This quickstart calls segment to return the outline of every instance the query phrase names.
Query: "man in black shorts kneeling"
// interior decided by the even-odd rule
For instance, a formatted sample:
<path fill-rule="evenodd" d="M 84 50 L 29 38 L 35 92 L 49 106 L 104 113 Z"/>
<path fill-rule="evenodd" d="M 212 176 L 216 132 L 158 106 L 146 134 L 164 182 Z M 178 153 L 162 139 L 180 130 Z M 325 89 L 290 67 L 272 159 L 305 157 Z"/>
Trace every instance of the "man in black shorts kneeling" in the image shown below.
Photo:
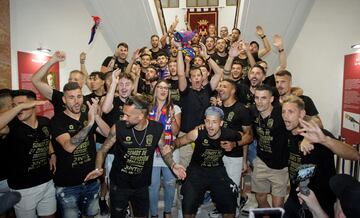
<path fill-rule="evenodd" d="M 194 141 L 195 145 L 194 152 L 189 166 L 187 169 L 187 178 L 184 183 L 181 190 L 183 195 L 182 206 L 183 214 L 184 218 L 194 217 L 198 208 L 203 200 L 204 194 L 207 190 L 211 191 L 212 198 L 216 205 L 218 211 L 223 214 L 223 217 L 234 217 L 237 204 L 236 200 L 238 192 L 236 184 L 228 177 L 222 159 L 224 152 L 232 150 L 238 143 L 241 139 L 240 133 L 234 130 L 222 128 L 224 113 L 220 108 L 212 106 L 205 110 L 205 129 L 200 130 L 196 128 L 185 135 L 175 140 L 175 147 L 188 144 Z M 221 143 L 225 141 L 237 142 L 236 143 Z"/>

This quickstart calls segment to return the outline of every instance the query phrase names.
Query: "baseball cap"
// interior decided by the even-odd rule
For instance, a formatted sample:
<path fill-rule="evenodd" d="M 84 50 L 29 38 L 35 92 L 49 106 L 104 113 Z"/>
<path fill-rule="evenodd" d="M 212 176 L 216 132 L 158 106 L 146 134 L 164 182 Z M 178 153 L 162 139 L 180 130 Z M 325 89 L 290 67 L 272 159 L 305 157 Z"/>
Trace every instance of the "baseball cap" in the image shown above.
<path fill-rule="evenodd" d="M 343 211 L 347 218 L 359 218 L 360 216 L 360 208 L 359 204 L 360 200 L 360 182 L 355 179 L 349 175 L 345 174 L 334 175 L 330 180 L 330 187 L 334 193 L 340 201 L 341 207 Z"/>

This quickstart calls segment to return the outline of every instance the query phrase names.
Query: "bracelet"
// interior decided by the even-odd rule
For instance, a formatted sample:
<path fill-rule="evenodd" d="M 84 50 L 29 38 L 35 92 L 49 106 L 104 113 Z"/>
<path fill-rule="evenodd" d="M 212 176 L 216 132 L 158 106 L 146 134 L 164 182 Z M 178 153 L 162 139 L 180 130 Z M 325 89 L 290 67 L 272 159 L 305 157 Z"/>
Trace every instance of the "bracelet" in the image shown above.
<path fill-rule="evenodd" d="M 278 52 L 280 53 L 284 51 L 284 49 L 279 49 Z"/>
<path fill-rule="evenodd" d="M 55 152 L 51 152 L 53 153 L 49 153 L 48 156 L 51 157 L 53 155 L 55 155 Z"/>
<path fill-rule="evenodd" d="M 260 37 L 262 38 L 260 39 L 264 39 L 266 36 L 266 35 L 264 35 Z"/>
<path fill-rule="evenodd" d="M 206 61 L 207 63 L 209 61 L 211 57 L 210 56 L 204 60 Z"/>

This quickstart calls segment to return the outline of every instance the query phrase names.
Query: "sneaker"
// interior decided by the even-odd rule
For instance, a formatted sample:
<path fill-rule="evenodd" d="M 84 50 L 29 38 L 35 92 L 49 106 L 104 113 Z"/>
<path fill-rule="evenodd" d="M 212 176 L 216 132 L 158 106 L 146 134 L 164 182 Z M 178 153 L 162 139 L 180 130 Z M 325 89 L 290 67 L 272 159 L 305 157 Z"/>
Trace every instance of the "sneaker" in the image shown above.
<path fill-rule="evenodd" d="M 244 208 L 244 207 L 248 201 L 248 196 L 244 197 L 240 197 L 240 199 L 239 206 L 240 210 Z"/>
<path fill-rule="evenodd" d="M 208 213 L 208 216 L 212 218 L 220 218 L 221 216 L 221 215 L 217 210 L 216 208 L 214 209 Z"/>
<path fill-rule="evenodd" d="M 126 212 L 126 218 L 132 218 L 130 208 L 130 206 L 128 206 Z"/>
<path fill-rule="evenodd" d="M 235 216 L 236 218 L 240 217 L 240 211 L 239 207 L 236 207 L 236 212 Z"/>
<path fill-rule="evenodd" d="M 105 198 L 104 200 L 100 199 L 99 200 L 100 214 L 103 216 L 109 214 L 109 208 L 107 204 Z"/>

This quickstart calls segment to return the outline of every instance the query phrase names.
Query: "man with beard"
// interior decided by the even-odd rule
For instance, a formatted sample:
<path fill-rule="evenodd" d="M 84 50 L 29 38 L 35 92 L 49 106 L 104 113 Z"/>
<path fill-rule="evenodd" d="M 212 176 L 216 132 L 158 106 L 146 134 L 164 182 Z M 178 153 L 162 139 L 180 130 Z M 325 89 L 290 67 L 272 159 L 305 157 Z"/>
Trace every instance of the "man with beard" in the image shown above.
<path fill-rule="evenodd" d="M 52 180 L 51 169 L 55 171 L 55 158 L 50 141 L 50 121 L 48 118 L 36 115 L 36 106 L 46 103 L 45 101 L 36 101 L 36 97 L 35 93 L 29 90 L 20 90 L 12 92 L 14 107 L 1 114 L 0 119 L 0 129 L 6 128 L 6 144 L 1 146 L 2 151 L 8 156 L 6 165 L 9 169 L 7 170 L 8 184 L 11 191 L 18 191 L 21 195 L 21 200 L 14 207 L 16 216 L 20 218 L 37 217 L 37 215 L 43 217 L 53 217 L 56 210 L 55 188 Z M 49 153 L 52 157 L 49 162 Z"/>
<path fill-rule="evenodd" d="M 106 57 L 102 64 L 100 71 L 104 73 L 115 70 L 119 68 L 120 69 L 124 72 L 128 64 L 127 60 L 126 59 L 128 55 L 128 45 L 124 42 L 122 42 L 118 44 L 118 45 L 113 56 L 110 56 Z"/>
<path fill-rule="evenodd" d="M 169 76 L 168 62 L 168 58 L 165 52 L 159 52 L 157 58 L 157 64 L 159 68 L 157 71 L 158 71 L 158 76 L 160 80 L 164 80 L 168 78 L 169 78 L 170 74 Z"/>
<path fill-rule="evenodd" d="M 147 99 L 140 95 L 129 98 L 124 107 L 124 113 L 123 120 L 117 122 L 111 129 L 108 137 L 97 154 L 96 161 L 96 169 L 90 172 L 86 177 L 85 181 L 91 180 L 103 174 L 102 166 L 106 155 L 113 145 L 115 145 L 115 157 L 113 166 L 110 175 L 110 193 L 111 217 L 125 217 L 126 209 L 130 200 L 135 217 L 147 217 L 149 213 L 149 196 L 148 187 L 151 183 L 151 174 L 153 162 L 153 157 L 156 147 L 160 147 L 165 162 L 181 180 L 186 177 L 185 168 L 173 161 L 171 151 L 164 152 L 164 142 L 163 127 L 160 123 L 147 119 L 149 110 L 149 104 Z"/>
<path fill-rule="evenodd" d="M 224 143 L 225 141 L 236 142 L 241 141 L 241 136 L 239 132 L 226 128 L 222 128 L 224 116 L 223 112 L 219 107 L 211 106 L 205 110 L 205 129 L 200 130 L 196 128 L 184 135 L 176 139 L 174 143 L 176 148 L 194 141 L 195 147 L 190 163 L 187 169 L 188 175 L 181 189 L 183 196 L 182 204 L 183 218 L 195 217 L 196 212 L 203 200 L 204 195 L 207 190 L 211 191 L 212 199 L 216 205 L 217 210 L 225 217 L 234 217 L 236 208 L 237 186 L 229 177 L 226 172 L 222 158 L 225 151 L 230 152 L 237 143 Z"/>
<path fill-rule="evenodd" d="M 335 139 L 333 135 L 325 129 L 321 129 L 313 122 L 307 122 L 303 120 L 306 116 L 304 101 L 300 98 L 294 95 L 290 95 L 283 98 L 282 115 L 287 131 L 288 145 L 290 153 L 288 162 L 290 182 L 290 191 L 289 196 L 285 204 L 285 217 L 293 218 L 300 217 L 312 217 L 310 211 L 306 210 L 304 216 L 300 216 L 299 212 L 302 208 L 299 202 L 296 189 L 299 185 L 296 179 L 298 167 L 304 164 L 315 164 L 316 167 L 314 176 L 310 178 L 310 182 L 308 186 L 314 193 L 319 201 L 320 204 L 329 217 L 334 217 L 334 205 L 336 197 L 332 192 L 329 185 L 330 178 L 336 174 L 334 162 L 334 153 L 345 159 L 355 160 L 359 160 L 360 156 L 358 152 L 354 147 Z M 304 137 L 310 142 L 314 144 L 314 148 L 310 153 L 305 155 L 300 149 L 299 146 Z"/>
<path fill-rule="evenodd" d="M 204 78 L 200 68 L 198 67 L 193 67 L 190 71 L 190 83 L 189 85 L 187 79 L 185 76 L 184 63 L 183 56 L 181 50 L 180 43 L 174 42 L 178 49 L 178 59 L 177 64 L 179 83 L 179 88 L 181 99 L 182 114 L 181 121 L 181 130 L 180 135 L 188 132 L 198 125 L 202 123 L 204 111 L 210 105 L 209 101 L 212 93 L 216 88 L 223 74 L 223 71 L 216 63 L 207 53 L 205 45 L 201 43 L 201 56 L 207 61 L 209 65 L 214 71 L 214 75 L 206 86 L 202 86 Z M 187 146 L 185 146 L 180 149 L 180 162 L 182 165 L 187 166 L 190 160 L 193 149 L 190 144 Z"/>
<path fill-rule="evenodd" d="M 36 89 L 40 92 L 40 94 L 51 102 L 54 108 L 54 112 L 55 114 L 63 112 L 66 108 L 62 99 L 64 93 L 55 89 L 51 88 L 47 82 L 42 81 L 42 79 L 54 64 L 56 63 L 65 61 L 65 53 L 62 51 L 56 51 L 53 55 L 36 73 L 32 75 L 32 83 Z M 68 82 L 75 82 L 79 84 L 80 89 L 82 89 L 85 83 L 88 75 L 83 72 L 78 70 L 74 70 L 70 72 Z"/>
<path fill-rule="evenodd" d="M 216 41 L 214 37 L 209 37 L 211 36 L 207 37 L 205 41 L 205 45 L 207 50 L 207 54 L 210 55 L 211 55 L 215 54 L 216 50 L 215 49 Z"/>
<path fill-rule="evenodd" d="M 160 39 L 158 35 L 152 35 L 151 38 L 151 50 L 150 48 L 151 54 L 151 59 L 155 62 L 152 64 L 155 64 L 159 53 L 163 51 L 160 47 Z"/>
<path fill-rule="evenodd" d="M 226 79 L 221 81 L 217 89 L 219 97 L 222 103 L 221 109 L 224 111 L 224 123 L 223 127 L 231 129 L 242 133 L 242 139 L 238 143 L 236 147 L 230 152 L 225 152 L 223 159 L 224 164 L 227 172 L 229 176 L 238 187 L 240 188 L 241 174 L 248 169 L 247 158 L 248 144 L 252 143 L 253 137 L 251 126 L 252 122 L 249 110 L 241 103 L 237 101 L 235 94 L 236 88 L 236 84 L 230 80 Z M 240 209 L 245 203 L 247 199 L 246 195 L 243 196 L 245 197 L 241 197 L 239 203 Z M 223 142 L 226 143 L 231 143 L 229 142 Z"/>
<path fill-rule="evenodd" d="M 283 103 L 284 99 L 286 96 L 291 94 L 292 84 L 292 75 L 289 71 L 285 70 L 281 70 L 275 74 L 276 87 L 278 91 L 279 95 L 279 103 Z M 322 127 L 322 123 L 317 109 L 314 103 L 310 97 L 303 95 L 298 96 L 304 101 L 305 105 L 305 107 L 306 115 L 310 116 L 312 120 L 316 122 L 320 127 Z"/>
<path fill-rule="evenodd" d="M 137 83 L 138 85 L 136 89 L 136 93 L 138 93 L 148 95 L 152 95 L 154 87 L 156 83 L 159 78 L 157 71 L 157 67 L 156 67 L 153 65 L 149 65 L 147 69 L 146 70 L 145 77 L 144 79 L 137 77 L 135 79 L 135 84 Z"/>
<path fill-rule="evenodd" d="M 258 203 L 259 208 L 269 208 L 270 206 L 267 200 L 267 195 L 270 193 L 272 197 L 272 207 L 283 207 L 285 197 L 287 193 L 288 173 L 287 163 L 288 159 L 288 148 L 285 125 L 281 117 L 281 107 L 275 107 L 271 105 L 274 100 L 272 88 L 265 85 L 257 87 L 255 91 L 255 101 L 256 111 L 254 111 L 254 117 L 253 126 L 255 139 L 258 141 L 256 150 L 257 154 L 255 160 L 253 161 L 254 169 L 252 176 L 251 185 L 252 191 L 255 191 L 255 197 Z"/>
<path fill-rule="evenodd" d="M 224 39 L 221 38 L 216 41 L 216 53 L 212 54 L 211 56 L 214 61 L 223 69 L 226 62 L 228 57 L 228 52 L 227 54 L 226 47 L 227 47 L 225 39 Z"/>
<path fill-rule="evenodd" d="M 63 217 L 78 217 L 80 212 L 83 216 L 92 217 L 98 213 L 99 181 L 95 180 L 84 182 L 85 176 L 94 168 L 95 164 L 96 147 L 94 134 L 95 130 L 106 137 L 109 132 L 109 128 L 97 113 L 98 109 L 98 99 L 92 99 L 92 103 L 87 102 L 89 110 L 87 114 L 83 107 L 83 96 L 80 87 L 78 83 L 70 82 L 65 85 L 63 89 L 64 93 L 63 100 L 67 109 L 64 112 L 56 114 L 51 121 L 52 141 L 57 158 L 57 170 L 54 179 L 56 187 L 56 196 Z"/>

